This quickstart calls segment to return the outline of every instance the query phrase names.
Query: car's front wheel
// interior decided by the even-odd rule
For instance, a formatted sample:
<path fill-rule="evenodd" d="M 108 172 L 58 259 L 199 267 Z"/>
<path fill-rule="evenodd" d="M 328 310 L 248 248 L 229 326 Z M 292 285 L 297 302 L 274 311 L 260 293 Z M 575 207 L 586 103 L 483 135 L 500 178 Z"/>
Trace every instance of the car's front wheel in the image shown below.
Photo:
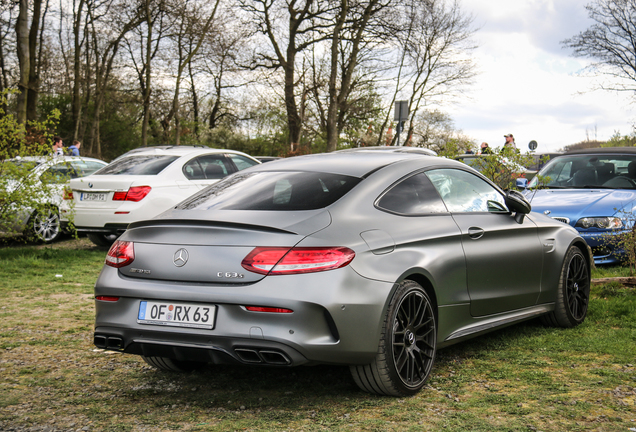
<path fill-rule="evenodd" d="M 590 293 L 590 272 L 588 262 L 580 249 L 573 245 L 568 251 L 565 258 L 560 277 L 556 301 L 554 311 L 542 317 L 543 322 L 548 325 L 567 328 L 576 326 L 582 323 L 585 319 L 587 313 Z"/>
<path fill-rule="evenodd" d="M 376 358 L 370 365 L 350 367 L 353 378 L 360 388 L 371 393 L 393 396 L 406 396 L 415 394 L 424 386 L 432 369 L 436 353 L 437 331 L 433 304 L 427 292 L 416 282 L 407 280 L 400 284 L 393 297 L 386 314 Z"/>
<path fill-rule="evenodd" d="M 164 357 L 142 356 L 142 357 L 146 363 L 154 367 L 165 371 L 174 372 L 188 372 L 200 369 L 204 367 L 208 363 L 202 362 L 186 361 L 182 361 Z"/>
<path fill-rule="evenodd" d="M 43 209 L 42 211 L 36 211 L 30 218 L 28 226 L 28 234 L 32 239 L 46 243 L 52 242 L 56 240 L 61 236 L 62 232 L 60 217 L 57 208 L 53 207 Z"/>

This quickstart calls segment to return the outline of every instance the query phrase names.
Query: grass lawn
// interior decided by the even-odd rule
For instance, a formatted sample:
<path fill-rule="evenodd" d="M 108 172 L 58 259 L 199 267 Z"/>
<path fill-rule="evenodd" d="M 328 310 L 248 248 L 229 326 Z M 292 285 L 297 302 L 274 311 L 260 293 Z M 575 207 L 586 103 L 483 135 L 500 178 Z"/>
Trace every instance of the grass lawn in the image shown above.
<path fill-rule="evenodd" d="M 583 325 L 568 330 L 543 327 L 537 320 L 523 323 L 439 351 L 429 386 L 414 397 L 400 399 L 369 395 L 357 389 L 346 367 L 323 366 L 290 368 L 215 366 L 191 374 L 171 374 L 154 370 L 137 357 L 98 350 L 92 345 L 93 307 L 92 290 L 106 254 L 83 239 L 56 243 L 52 246 L 9 246 L 0 249 L 0 430 L 185 431 L 297 431 L 365 430 L 370 431 L 636 431 L 636 291 L 614 283 L 594 287 L 588 317 Z M 594 277 L 628 276 L 624 268 L 596 269 Z"/>

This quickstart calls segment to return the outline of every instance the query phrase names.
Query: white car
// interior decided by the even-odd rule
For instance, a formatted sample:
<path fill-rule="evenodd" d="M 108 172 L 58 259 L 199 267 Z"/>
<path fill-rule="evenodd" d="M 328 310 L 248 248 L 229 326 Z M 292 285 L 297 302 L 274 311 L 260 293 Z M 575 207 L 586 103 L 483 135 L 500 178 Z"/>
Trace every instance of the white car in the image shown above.
<path fill-rule="evenodd" d="M 106 167 L 85 178 L 72 180 L 71 185 L 75 207 L 74 225 L 79 232 L 87 233 L 92 242 L 101 246 L 108 246 L 125 230 L 129 224 L 136 221 L 150 219 L 163 212 L 200 190 L 218 181 L 225 176 L 260 163 L 259 161 L 244 153 L 232 150 L 205 148 L 189 146 L 175 146 L 158 148 L 140 149 L 115 160 Z"/>
<path fill-rule="evenodd" d="M 48 186 L 48 190 L 41 199 L 45 201 L 46 210 L 39 212 L 27 207 L 21 207 L 16 209 L 15 217 L 11 217 L 11 223 L 7 231 L 14 233 L 22 232 L 35 239 L 47 243 L 58 239 L 65 229 L 69 221 L 68 213 L 71 209 L 64 192 L 70 179 L 82 177 L 91 174 L 101 168 L 105 167 L 107 163 L 99 159 L 71 156 L 33 156 L 29 157 L 20 157 L 9 160 L 9 162 L 30 171 L 28 175 L 43 182 Z M 20 187 L 20 181 L 9 181 L 6 186 L 10 188 Z"/>

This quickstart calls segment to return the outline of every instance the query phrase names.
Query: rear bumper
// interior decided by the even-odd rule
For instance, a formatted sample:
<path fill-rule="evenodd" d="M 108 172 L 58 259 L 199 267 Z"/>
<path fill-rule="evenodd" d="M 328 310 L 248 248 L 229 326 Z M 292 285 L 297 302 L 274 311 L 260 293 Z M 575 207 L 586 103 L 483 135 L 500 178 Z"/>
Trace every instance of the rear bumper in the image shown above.
<path fill-rule="evenodd" d="M 348 267 L 319 274 L 276 276 L 265 278 L 256 283 L 231 285 L 154 281 L 124 277 L 115 269 L 105 266 L 95 286 L 95 294 L 120 297 L 116 302 L 96 301 L 95 342 L 98 347 L 134 354 L 162 356 L 182 360 L 192 360 L 209 362 L 274 365 L 331 364 L 368 364 L 377 354 L 380 332 L 388 300 L 394 288 L 392 283 L 364 279 Z M 173 302 L 199 303 L 216 307 L 214 328 L 210 330 L 147 324 L 137 320 L 141 300 L 161 300 Z M 291 309 L 294 313 L 249 312 L 244 306 L 281 307 Z"/>
<path fill-rule="evenodd" d="M 150 331 L 141 333 L 127 329 L 123 329 L 104 327 L 99 327 L 95 329 L 94 340 L 95 347 L 150 357 L 165 357 L 183 361 L 193 361 L 217 364 L 239 364 L 277 366 L 297 366 L 309 363 L 308 359 L 288 345 L 265 340 L 215 337 L 178 336 L 164 332 Z"/>

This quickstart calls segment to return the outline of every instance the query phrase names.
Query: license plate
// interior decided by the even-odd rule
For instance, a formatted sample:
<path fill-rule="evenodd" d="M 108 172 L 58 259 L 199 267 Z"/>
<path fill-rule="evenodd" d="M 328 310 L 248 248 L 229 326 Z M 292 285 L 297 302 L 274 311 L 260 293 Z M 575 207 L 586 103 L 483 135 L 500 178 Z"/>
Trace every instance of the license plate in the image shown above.
<path fill-rule="evenodd" d="M 106 201 L 107 195 L 106 193 L 80 193 L 80 201 Z"/>
<path fill-rule="evenodd" d="M 141 324 L 147 324 L 168 326 L 185 327 L 207 329 L 213 329 L 215 320 L 216 306 L 212 305 L 184 303 L 156 302 L 155 301 L 141 301 L 140 304 L 137 322 Z"/>

